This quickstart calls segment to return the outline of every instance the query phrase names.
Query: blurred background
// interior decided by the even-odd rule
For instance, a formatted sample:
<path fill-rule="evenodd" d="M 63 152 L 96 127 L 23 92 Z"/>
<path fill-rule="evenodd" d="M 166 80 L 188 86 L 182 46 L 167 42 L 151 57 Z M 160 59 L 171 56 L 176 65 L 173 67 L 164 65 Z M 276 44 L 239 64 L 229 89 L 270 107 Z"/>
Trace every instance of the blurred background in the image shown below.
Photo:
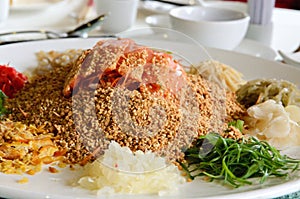
<path fill-rule="evenodd" d="M 88 30 L 90 36 L 112 33 L 114 34 L 126 30 L 133 30 L 139 28 L 147 28 L 152 29 L 155 27 L 174 29 L 170 21 L 169 11 L 181 5 L 186 5 L 200 1 L 200 0 L 0 0 L 0 42 L 7 40 L 1 34 L 7 33 L 13 33 L 18 31 L 37 30 L 43 31 L 46 30 L 62 33 L 72 30 L 79 26 L 87 24 L 101 14 L 105 13 L 110 15 L 97 27 L 93 27 Z M 254 18 L 249 11 L 249 2 L 264 3 L 272 2 L 270 0 L 202 0 L 207 6 L 215 7 L 226 8 L 249 14 L 251 18 L 247 33 L 241 43 L 233 50 L 244 53 L 273 60 L 278 58 L 278 50 L 292 52 L 297 49 L 300 43 L 300 10 L 300 0 L 275 0 L 275 5 L 268 9 L 270 19 L 265 23 L 258 23 L 253 20 Z M 158 31 L 154 31 L 153 34 L 162 34 Z M 132 11 L 128 12 L 129 8 Z M 26 36 L 27 40 L 30 37 Z M 259 12 L 265 12 L 264 10 Z"/>
<path fill-rule="evenodd" d="M 300 0 L 276 0 L 275 3 L 275 7 L 281 8 L 285 8 L 292 9 L 300 10 Z M 247 0 L 232 0 L 234 1 L 247 2 Z"/>

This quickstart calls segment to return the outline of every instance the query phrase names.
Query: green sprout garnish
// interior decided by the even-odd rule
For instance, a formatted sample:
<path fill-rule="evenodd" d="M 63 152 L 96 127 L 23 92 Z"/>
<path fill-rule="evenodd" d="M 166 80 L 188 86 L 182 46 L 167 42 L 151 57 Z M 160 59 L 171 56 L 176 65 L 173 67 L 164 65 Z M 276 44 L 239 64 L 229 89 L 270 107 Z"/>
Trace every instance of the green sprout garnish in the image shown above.
<path fill-rule="evenodd" d="M 180 163 L 191 179 L 193 179 L 198 176 L 204 176 L 212 181 L 216 179 L 221 180 L 225 183 L 236 188 L 242 185 L 251 184 L 250 178 L 259 178 L 259 182 L 262 183 L 270 176 L 283 177 L 287 177 L 291 171 L 299 170 L 299 166 L 300 160 L 296 160 L 280 154 L 278 150 L 271 146 L 266 141 L 261 141 L 254 137 L 246 139 L 237 140 L 229 138 L 224 138 L 216 133 L 210 133 L 197 139 L 196 144 L 185 152 L 186 163 Z"/>

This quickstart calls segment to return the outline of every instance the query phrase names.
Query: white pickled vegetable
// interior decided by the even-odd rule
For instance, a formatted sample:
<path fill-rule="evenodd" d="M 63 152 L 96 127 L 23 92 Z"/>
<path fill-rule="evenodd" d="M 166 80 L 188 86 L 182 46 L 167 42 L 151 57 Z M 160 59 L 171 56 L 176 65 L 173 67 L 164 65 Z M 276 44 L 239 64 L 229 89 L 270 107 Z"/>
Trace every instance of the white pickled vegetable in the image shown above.
<path fill-rule="evenodd" d="M 273 100 L 267 100 L 267 101 L 250 107 L 247 111 L 249 116 L 246 120 L 249 125 L 248 134 L 256 136 L 260 139 L 268 141 L 272 145 L 279 149 L 283 149 L 290 146 L 300 146 L 300 127 L 298 123 L 300 120 L 300 107 L 293 105 L 289 105 L 285 107 L 281 104 L 277 103 Z"/>

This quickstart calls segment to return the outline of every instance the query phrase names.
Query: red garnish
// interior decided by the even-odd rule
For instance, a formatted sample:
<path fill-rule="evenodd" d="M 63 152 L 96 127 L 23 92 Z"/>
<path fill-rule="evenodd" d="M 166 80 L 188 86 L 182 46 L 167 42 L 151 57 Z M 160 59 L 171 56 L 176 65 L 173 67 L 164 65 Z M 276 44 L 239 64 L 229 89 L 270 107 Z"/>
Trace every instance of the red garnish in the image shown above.
<path fill-rule="evenodd" d="M 27 77 L 21 73 L 18 72 L 13 68 L 9 66 L 5 65 L 0 65 L 0 90 L 2 90 L 9 98 L 13 98 L 15 94 L 16 93 L 23 88 L 25 84 L 27 81 Z"/>

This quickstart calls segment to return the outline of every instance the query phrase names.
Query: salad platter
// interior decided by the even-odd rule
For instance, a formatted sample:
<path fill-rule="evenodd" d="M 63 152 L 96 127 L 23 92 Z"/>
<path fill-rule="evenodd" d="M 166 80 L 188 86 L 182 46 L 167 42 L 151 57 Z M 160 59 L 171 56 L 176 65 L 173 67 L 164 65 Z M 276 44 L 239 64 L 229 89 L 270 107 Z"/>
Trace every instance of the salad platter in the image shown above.
<path fill-rule="evenodd" d="M 86 190 L 72 184 L 79 175 L 76 171 L 68 168 L 61 169 L 59 173 L 49 173 L 45 167 L 41 172 L 31 176 L 26 174 L 22 175 L 9 175 L 0 173 L 0 197 L 9 198 L 59 198 L 63 199 L 72 198 L 107 198 L 141 198 L 141 195 L 106 195 L 98 196 L 92 191 Z M 195 179 L 194 181 L 182 184 L 178 188 L 178 192 L 159 196 L 154 194 L 150 195 L 142 195 L 143 198 L 205 198 L 209 199 L 220 198 L 273 198 L 295 192 L 300 190 L 300 173 L 296 172 L 286 179 L 271 177 L 261 184 L 253 178 L 253 185 L 247 185 L 237 188 L 233 188 L 225 186 L 217 182 L 207 182 L 201 179 Z M 299 69 L 288 65 L 251 56 L 234 52 L 208 48 L 204 51 L 213 59 L 228 65 L 241 72 L 246 80 L 250 80 L 260 78 L 272 78 L 288 80 L 298 86 L 300 85 L 299 79 L 300 73 Z M 95 45 L 99 40 L 99 38 L 92 38 L 88 39 L 64 39 L 30 42 L 0 46 L 0 60 L 1 64 L 8 64 L 14 67 L 21 72 L 32 68 L 37 65 L 36 54 L 39 51 L 62 51 L 70 49 L 88 49 Z M 194 47 L 178 42 L 143 40 L 139 40 L 138 42 L 145 45 L 159 46 L 160 48 L 165 45 L 165 49 L 181 54 L 192 63 L 202 61 L 206 56 L 201 56 L 194 50 L 190 49 Z M 17 182 L 24 176 L 29 179 L 29 182 L 24 184 Z M 300 158 L 297 150 L 289 154 L 296 158 Z"/>

